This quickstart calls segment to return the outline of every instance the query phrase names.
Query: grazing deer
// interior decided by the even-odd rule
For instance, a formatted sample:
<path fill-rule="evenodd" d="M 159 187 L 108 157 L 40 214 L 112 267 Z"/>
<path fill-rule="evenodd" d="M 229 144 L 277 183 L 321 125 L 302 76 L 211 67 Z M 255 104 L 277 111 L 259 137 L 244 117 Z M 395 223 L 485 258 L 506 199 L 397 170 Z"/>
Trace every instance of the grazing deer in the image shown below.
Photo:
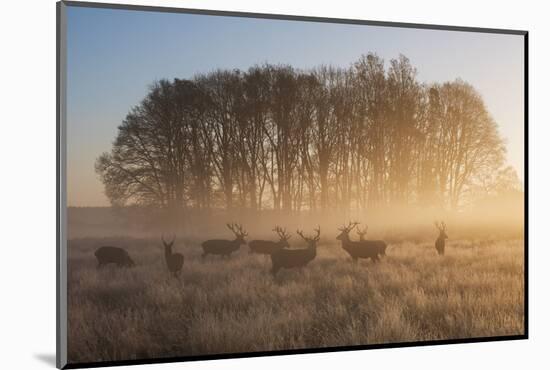
<path fill-rule="evenodd" d="M 227 226 L 235 235 L 235 240 L 219 240 L 221 239 L 208 240 L 202 243 L 203 252 L 202 256 L 203 258 L 210 254 L 219 255 L 229 257 L 231 253 L 239 249 L 241 244 L 246 244 L 245 237 L 249 235 L 243 229 L 241 225 L 235 224 L 227 224 Z"/>
<path fill-rule="evenodd" d="M 436 222 L 435 220 L 435 225 L 436 227 L 439 231 L 439 235 L 435 242 L 435 247 L 439 255 L 444 255 L 445 249 L 445 240 L 449 238 L 448 237 L 446 233 L 446 224 L 442 221 L 438 224 L 437 220 Z"/>
<path fill-rule="evenodd" d="M 115 264 L 119 267 L 131 267 L 136 266 L 134 262 L 130 257 L 126 250 L 118 247 L 108 246 L 102 246 L 95 251 L 95 255 L 98 261 L 97 269 L 107 264 L 111 263 Z"/>
<path fill-rule="evenodd" d="M 160 237 L 164 246 L 165 258 L 166 264 L 169 270 L 175 277 L 179 277 L 182 267 L 184 263 L 184 256 L 179 253 L 173 253 L 172 248 L 175 241 L 175 234 L 173 238 L 169 243 L 165 241 L 163 236 Z"/>
<path fill-rule="evenodd" d="M 308 237 L 304 236 L 302 231 L 298 230 L 297 234 L 307 242 L 307 247 L 300 249 L 279 249 L 271 254 L 272 266 L 271 272 L 275 276 L 281 268 L 292 268 L 303 267 L 316 258 L 316 251 L 317 243 L 320 238 L 320 226 L 315 230 L 316 235 L 312 237 Z"/>
<path fill-rule="evenodd" d="M 385 255 L 386 243 L 381 240 L 368 240 L 352 241 L 349 236 L 349 233 L 360 223 L 356 222 L 349 222 L 347 226 L 343 226 L 338 229 L 341 233 L 335 239 L 342 241 L 342 247 L 352 258 L 355 263 L 360 258 L 369 258 L 374 262 L 379 262 L 379 255 Z"/>
<path fill-rule="evenodd" d="M 285 231 L 287 230 L 277 226 L 271 231 L 276 232 L 280 239 L 276 242 L 272 241 L 260 240 L 253 240 L 248 243 L 250 249 L 249 253 L 253 253 L 269 255 L 276 251 L 280 249 L 289 248 L 288 240 L 292 237 Z"/>

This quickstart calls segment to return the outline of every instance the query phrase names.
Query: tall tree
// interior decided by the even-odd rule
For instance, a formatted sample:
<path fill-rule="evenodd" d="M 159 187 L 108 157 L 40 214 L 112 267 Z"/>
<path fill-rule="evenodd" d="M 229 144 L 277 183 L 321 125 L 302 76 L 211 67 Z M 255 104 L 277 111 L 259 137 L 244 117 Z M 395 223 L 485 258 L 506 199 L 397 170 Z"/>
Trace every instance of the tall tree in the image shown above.
<path fill-rule="evenodd" d="M 270 208 L 284 211 L 349 209 L 393 205 L 438 205 L 456 209 L 465 205 L 465 199 L 503 167 L 505 148 L 495 123 L 475 89 L 461 80 L 441 84 L 421 85 L 416 78 L 416 70 L 404 55 L 391 61 L 386 72 L 383 59 L 368 53 L 347 69 L 324 66 L 309 70 L 298 70 L 286 65 L 257 65 L 244 72 L 237 70 L 218 70 L 186 80 L 160 81 L 152 85 L 149 92 L 140 104 L 132 108 L 120 126 L 111 151 L 103 154 L 96 160 L 96 170 L 104 184 L 106 193 L 113 204 L 141 204 L 180 209 L 188 207 L 209 209 L 214 207 L 259 209 Z"/>

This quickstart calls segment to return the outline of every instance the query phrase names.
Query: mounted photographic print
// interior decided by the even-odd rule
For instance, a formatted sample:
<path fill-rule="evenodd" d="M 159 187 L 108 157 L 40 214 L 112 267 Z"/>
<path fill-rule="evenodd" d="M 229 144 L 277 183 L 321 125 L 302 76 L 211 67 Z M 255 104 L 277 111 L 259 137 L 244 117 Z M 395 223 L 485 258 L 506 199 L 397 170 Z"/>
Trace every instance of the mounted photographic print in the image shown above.
<path fill-rule="evenodd" d="M 527 32 L 367 21 L 74 2 L 58 2 L 58 367 L 68 368 L 290 354 L 527 338 Z"/>

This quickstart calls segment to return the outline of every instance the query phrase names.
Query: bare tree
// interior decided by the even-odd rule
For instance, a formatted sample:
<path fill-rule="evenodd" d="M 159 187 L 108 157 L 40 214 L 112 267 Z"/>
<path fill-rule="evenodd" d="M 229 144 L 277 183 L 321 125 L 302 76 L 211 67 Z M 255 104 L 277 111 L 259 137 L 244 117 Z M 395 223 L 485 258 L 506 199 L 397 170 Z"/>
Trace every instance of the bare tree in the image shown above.
<path fill-rule="evenodd" d="M 257 210 L 269 208 L 286 212 L 307 210 L 361 209 L 384 205 L 437 205 L 456 209 L 464 206 L 469 195 L 490 183 L 503 164 L 505 148 L 496 126 L 479 95 L 472 86 L 460 80 L 441 84 L 421 85 L 416 78 L 416 70 L 405 56 L 392 60 L 386 72 L 383 59 L 368 53 L 347 69 L 323 66 L 310 70 L 298 70 L 286 65 L 257 65 L 244 72 L 237 70 L 218 70 L 186 80 L 160 81 L 152 85 L 148 94 L 138 106 L 132 108 L 120 126 L 111 151 L 103 154 L 96 160 L 96 170 L 105 186 L 106 194 L 114 205 L 139 204 L 178 210 L 190 207 L 200 209 L 224 208 L 230 210 L 236 207 Z"/>

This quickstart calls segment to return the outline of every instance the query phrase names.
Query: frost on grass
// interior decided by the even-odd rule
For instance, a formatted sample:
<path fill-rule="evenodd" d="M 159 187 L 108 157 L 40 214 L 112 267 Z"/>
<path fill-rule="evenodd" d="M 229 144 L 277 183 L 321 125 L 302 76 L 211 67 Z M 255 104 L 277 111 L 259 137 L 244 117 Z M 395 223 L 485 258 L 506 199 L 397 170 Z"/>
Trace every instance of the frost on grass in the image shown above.
<path fill-rule="evenodd" d="M 181 281 L 172 278 L 164 264 L 161 246 L 157 241 L 142 240 L 137 246 L 127 248 L 138 265 L 131 269 L 104 268 L 97 271 L 92 249 L 81 247 L 75 239 L 69 249 L 68 317 L 69 361 L 74 362 L 153 358 L 292 349 L 495 336 L 523 334 L 524 330 L 523 241 L 504 241 L 488 244 L 465 241 L 449 242 L 445 257 L 437 256 L 432 243 L 402 243 L 389 246 L 387 257 L 377 264 L 364 260 L 354 265 L 338 244 L 320 244 L 317 258 L 304 269 L 283 271 L 274 279 L 269 272 L 269 258 L 249 254 L 243 250 L 229 259 L 213 258 L 201 261 L 199 244 L 188 243 L 175 246 L 186 258 Z"/>

